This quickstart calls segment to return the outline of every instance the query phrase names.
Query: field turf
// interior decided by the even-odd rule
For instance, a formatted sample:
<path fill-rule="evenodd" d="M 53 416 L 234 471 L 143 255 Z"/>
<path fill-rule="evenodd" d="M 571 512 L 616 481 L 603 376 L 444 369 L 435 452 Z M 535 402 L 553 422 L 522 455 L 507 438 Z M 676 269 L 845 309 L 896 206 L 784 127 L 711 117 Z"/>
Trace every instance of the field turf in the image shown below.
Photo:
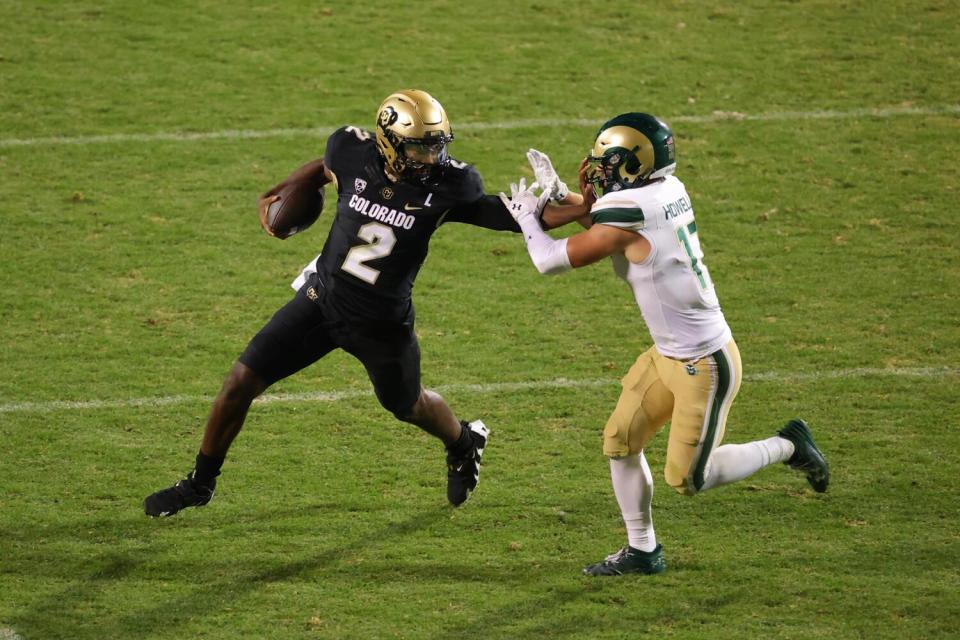
<path fill-rule="evenodd" d="M 0 278 L 0 639 L 361 638 L 955 638 L 960 617 L 960 490 L 958 141 L 960 137 L 960 6 L 949 0 L 676 2 L 636 3 L 466 2 L 0 2 Z M 425 384 L 440 390 L 462 418 L 482 418 L 493 431 L 479 490 L 461 510 L 446 506 L 442 447 L 378 407 L 360 364 L 338 353 L 268 391 L 234 445 L 213 503 L 162 521 L 144 517 L 141 500 L 189 471 L 211 398 L 246 341 L 292 293 L 287 284 L 323 244 L 332 207 L 310 231 L 283 242 L 266 237 L 255 218 L 256 195 L 320 153 L 327 133 L 342 123 L 370 127 L 379 101 L 404 86 L 427 89 L 444 103 L 455 127 L 454 155 L 478 166 L 491 193 L 530 173 L 523 154 L 532 145 L 550 154 L 568 181 L 604 119 L 631 109 L 658 113 L 676 132 L 680 176 L 691 193 L 706 259 L 743 356 L 746 380 L 729 419 L 727 443 L 767 437 L 792 416 L 806 417 L 833 466 L 829 493 L 814 495 L 800 476 L 780 466 L 690 500 L 663 484 L 664 434 L 647 451 L 658 484 L 653 513 L 670 569 L 656 578 L 586 579 L 579 571 L 625 543 L 600 444 L 600 430 L 617 397 L 619 378 L 650 341 L 629 291 L 604 263 L 550 280 L 535 273 L 518 236 L 452 224 L 438 232 L 415 289 Z"/>

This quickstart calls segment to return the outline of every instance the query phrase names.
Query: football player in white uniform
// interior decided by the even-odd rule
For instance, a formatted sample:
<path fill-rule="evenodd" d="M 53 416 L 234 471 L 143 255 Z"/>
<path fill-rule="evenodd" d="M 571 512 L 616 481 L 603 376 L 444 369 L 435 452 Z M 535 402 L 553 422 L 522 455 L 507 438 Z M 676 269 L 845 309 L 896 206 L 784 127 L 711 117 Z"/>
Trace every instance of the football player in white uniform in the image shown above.
<path fill-rule="evenodd" d="M 611 257 L 615 273 L 629 284 L 655 345 L 639 357 L 622 380 L 621 396 L 603 431 L 603 452 L 609 458 L 613 488 L 627 529 L 629 544 L 600 562 L 584 568 L 587 575 L 654 574 L 666 570 L 661 545 L 657 543 L 651 516 L 653 481 L 643 450 L 667 421 L 670 426 L 664 474 L 668 485 L 688 496 L 745 478 L 773 463 L 782 462 L 803 473 L 815 492 L 827 491 L 830 469 L 803 420 L 790 420 L 774 437 L 749 443 L 720 445 L 731 406 L 741 384 L 742 372 L 739 351 L 722 312 L 700 243 L 692 202 L 682 182 L 673 175 L 676 165 L 673 135 L 668 125 L 647 113 L 625 113 L 602 125 L 591 153 L 580 166 L 581 194 L 573 194 L 560 182 L 547 156 L 533 149 L 527 154 L 543 192 L 538 196 L 522 182 L 513 188 L 508 207 L 521 227 L 531 259 L 541 274 L 557 274 Z M 587 230 L 561 240 L 554 240 L 542 230 L 564 221 L 564 212 L 578 209 L 547 204 L 550 197 L 567 206 L 593 202 L 588 219 L 580 220 Z M 603 192 L 594 202 L 596 189 Z"/>

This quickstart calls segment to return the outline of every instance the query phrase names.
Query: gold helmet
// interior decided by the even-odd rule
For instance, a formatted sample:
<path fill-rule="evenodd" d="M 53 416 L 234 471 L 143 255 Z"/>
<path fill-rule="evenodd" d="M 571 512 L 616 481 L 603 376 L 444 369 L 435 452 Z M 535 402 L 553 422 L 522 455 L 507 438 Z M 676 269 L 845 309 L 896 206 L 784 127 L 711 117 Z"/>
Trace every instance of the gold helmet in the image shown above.
<path fill-rule="evenodd" d="M 376 128 L 376 144 L 387 169 L 401 179 L 428 184 L 434 183 L 440 179 L 446 166 L 451 162 L 446 147 L 453 139 L 450 123 L 441 104 L 429 94 L 420 90 L 404 90 L 389 95 L 379 107 Z"/>
<path fill-rule="evenodd" d="M 590 174 L 589 180 L 606 192 L 639 187 L 653 180 L 673 174 L 676 167 L 676 159 L 673 133 L 668 125 L 654 116 L 645 113 L 633 112 L 619 115 L 602 125 L 588 160 L 596 165 Z"/>

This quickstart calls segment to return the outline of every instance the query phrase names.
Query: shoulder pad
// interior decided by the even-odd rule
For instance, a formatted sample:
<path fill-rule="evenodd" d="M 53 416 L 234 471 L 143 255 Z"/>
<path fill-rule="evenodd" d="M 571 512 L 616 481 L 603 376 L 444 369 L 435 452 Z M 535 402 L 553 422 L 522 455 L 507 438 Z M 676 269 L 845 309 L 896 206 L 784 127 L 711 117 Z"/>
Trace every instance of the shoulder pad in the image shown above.
<path fill-rule="evenodd" d="M 635 200 L 620 192 L 613 192 L 602 197 L 594 204 L 591 210 L 591 219 L 594 224 L 605 224 L 635 230 L 645 228 L 645 218 L 643 210 Z"/>
<path fill-rule="evenodd" d="M 471 165 L 451 159 L 451 163 L 444 174 L 443 183 L 448 196 L 456 202 L 467 203 L 473 203 L 482 197 L 485 193 L 483 180 L 476 168 Z"/>
<path fill-rule="evenodd" d="M 347 154 L 356 153 L 375 143 L 373 135 L 369 132 L 355 126 L 344 126 L 334 131 L 327 140 L 324 158 L 326 166 L 335 172 L 334 168 L 338 163 L 338 158 Z"/>

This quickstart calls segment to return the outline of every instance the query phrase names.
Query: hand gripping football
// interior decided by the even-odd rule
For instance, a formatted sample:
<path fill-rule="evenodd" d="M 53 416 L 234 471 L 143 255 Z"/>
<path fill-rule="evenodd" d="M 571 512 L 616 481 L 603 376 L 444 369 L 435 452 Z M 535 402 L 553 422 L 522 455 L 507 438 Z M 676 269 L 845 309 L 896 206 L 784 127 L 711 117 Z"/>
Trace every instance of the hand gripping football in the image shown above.
<path fill-rule="evenodd" d="M 325 199 L 324 187 L 315 179 L 305 179 L 291 182 L 280 189 L 276 194 L 280 199 L 270 204 L 267 211 L 267 223 L 276 237 L 284 239 L 304 230 L 313 224 L 321 214 Z"/>

